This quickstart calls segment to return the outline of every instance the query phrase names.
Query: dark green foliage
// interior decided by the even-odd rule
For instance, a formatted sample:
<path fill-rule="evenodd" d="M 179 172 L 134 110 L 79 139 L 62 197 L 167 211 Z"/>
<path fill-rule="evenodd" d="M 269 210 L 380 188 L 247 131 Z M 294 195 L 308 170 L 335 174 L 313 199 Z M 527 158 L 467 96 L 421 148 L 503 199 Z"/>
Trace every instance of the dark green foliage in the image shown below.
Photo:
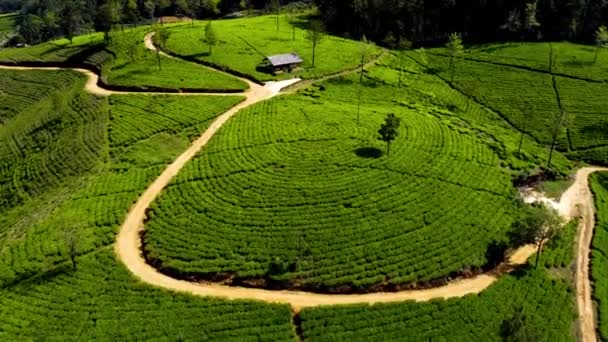
<path fill-rule="evenodd" d="M 384 122 L 378 132 L 380 136 L 379 139 L 387 143 L 387 156 L 390 155 L 390 146 L 391 142 L 395 140 L 399 134 L 399 127 L 401 123 L 401 119 L 397 117 L 393 113 L 388 114 Z"/>
<path fill-rule="evenodd" d="M 8 108 L 3 113 L 4 122 L 0 130 L 0 175 L 0 287 L 48 270 L 73 258 L 74 254 L 86 254 L 113 243 L 116 231 L 126 212 L 139 195 L 164 167 L 188 146 L 189 142 L 209 125 L 214 117 L 242 99 L 235 97 L 174 97 L 170 99 L 147 96 L 115 96 L 110 99 L 94 97 L 82 91 L 84 80 L 79 74 L 67 71 L 3 71 L 0 84 L 2 102 Z M 73 228 L 77 240 L 67 239 L 63 231 Z"/>
<path fill-rule="evenodd" d="M 175 341 L 179 340 L 192 341 L 204 340 L 225 341 L 295 341 L 290 309 L 287 305 L 274 305 L 243 301 L 228 301 L 220 299 L 194 297 L 168 292 L 138 283 L 116 260 L 112 248 L 105 248 L 97 252 L 79 258 L 79 266 L 77 272 L 72 272 L 67 265 L 59 265 L 54 269 L 33 278 L 0 290 L 0 341 L 32 340 L 79 341 L 101 340 L 124 341 L 159 340 Z"/>
<path fill-rule="evenodd" d="M 597 305 L 597 320 L 598 329 L 601 339 L 605 340 L 608 339 L 608 173 L 601 173 L 591 176 L 591 183 L 594 196 L 597 213 L 597 220 L 592 243 L 591 258 L 591 277 L 593 281 L 593 298 Z"/>
<path fill-rule="evenodd" d="M 508 275 L 478 295 L 472 295 L 460 299 L 436 300 L 425 303 L 410 302 L 397 304 L 360 305 L 306 309 L 301 312 L 302 328 L 305 341 L 342 341 L 346 340 L 385 341 L 505 341 L 517 341 L 512 334 L 537 337 L 537 341 L 574 341 L 571 331 L 571 326 L 575 316 L 573 305 L 572 290 L 566 281 L 551 279 L 549 274 L 543 270 L 525 272 L 517 276 Z M 515 323 L 513 319 L 519 312 L 522 316 Z"/>

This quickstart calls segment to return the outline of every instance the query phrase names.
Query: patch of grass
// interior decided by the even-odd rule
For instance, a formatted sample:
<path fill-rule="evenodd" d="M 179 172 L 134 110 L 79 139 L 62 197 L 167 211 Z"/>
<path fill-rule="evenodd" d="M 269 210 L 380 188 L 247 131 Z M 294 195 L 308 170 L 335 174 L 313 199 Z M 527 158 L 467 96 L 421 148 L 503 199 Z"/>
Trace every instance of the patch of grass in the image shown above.
<path fill-rule="evenodd" d="M 249 18 L 213 21 L 213 26 L 219 41 L 210 55 L 207 46 L 201 42 L 206 22 L 197 22 L 193 27 L 185 25 L 169 29 L 171 34 L 167 44 L 167 49 L 174 53 L 225 67 L 252 76 L 256 79 L 262 81 L 291 77 L 284 74 L 277 77 L 259 68 L 266 56 L 296 52 L 304 59 L 303 70 L 295 71 L 291 75 L 307 78 L 313 78 L 338 72 L 343 70 L 355 68 L 360 65 L 361 44 L 356 41 L 329 36 L 317 46 L 315 67 L 312 66 L 312 45 L 305 37 L 305 28 L 308 24 L 304 19 L 296 24 L 294 41 L 292 28 L 284 15 L 280 19 L 279 32 L 276 27 L 276 16 L 262 16 Z M 380 54 L 380 49 L 370 48 L 370 57 Z"/>

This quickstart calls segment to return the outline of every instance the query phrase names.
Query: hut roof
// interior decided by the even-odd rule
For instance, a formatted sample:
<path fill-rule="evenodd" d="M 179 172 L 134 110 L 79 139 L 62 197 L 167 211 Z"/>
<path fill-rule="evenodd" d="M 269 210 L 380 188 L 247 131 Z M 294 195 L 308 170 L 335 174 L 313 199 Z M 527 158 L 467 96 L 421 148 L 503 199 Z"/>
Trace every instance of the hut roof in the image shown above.
<path fill-rule="evenodd" d="M 303 61 L 301 57 L 295 53 L 291 53 L 289 54 L 283 54 L 271 56 L 268 56 L 267 59 L 269 61 L 272 66 L 280 66 L 294 64 L 302 63 Z"/>

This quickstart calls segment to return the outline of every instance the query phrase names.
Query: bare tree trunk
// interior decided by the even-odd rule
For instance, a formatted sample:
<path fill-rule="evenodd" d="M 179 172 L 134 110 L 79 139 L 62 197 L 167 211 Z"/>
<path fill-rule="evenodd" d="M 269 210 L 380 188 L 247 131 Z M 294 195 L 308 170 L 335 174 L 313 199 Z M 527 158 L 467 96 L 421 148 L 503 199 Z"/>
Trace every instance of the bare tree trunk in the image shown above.
<path fill-rule="evenodd" d="M 312 67 L 316 66 L 315 65 L 315 56 L 316 44 L 314 43 L 313 42 L 312 58 Z"/>
<path fill-rule="evenodd" d="M 521 154 L 521 149 L 523 144 L 524 134 L 525 134 L 523 130 L 522 130 L 519 143 L 518 151 L 518 155 Z"/>
<path fill-rule="evenodd" d="M 387 141 L 387 156 L 390 156 L 390 141 Z"/>
<path fill-rule="evenodd" d="M 596 64 L 599 52 L 600 47 L 598 45 L 596 48 L 595 55 L 593 63 Z"/>
<path fill-rule="evenodd" d="M 77 264 L 76 257 L 76 253 L 75 253 L 71 251 L 70 254 L 70 259 L 72 264 L 73 270 L 73 271 L 77 271 Z"/>
<path fill-rule="evenodd" d="M 558 134 L 559 130 L 561 125 L 557 125 L 557 126 L 553 135 L 552 140 L 550 152 L 547 165 L 547 169 L 549 169 L 551 167 L 552 157 L 555 147 Z"/>
<path fill-rule="evenodd" d="M 401 53 L 400 60 L 399 78 L 398 81 L 398 87 L 401 88 L 402 81 L 403 65 L 403 57 Z"/>
<path fill-rule="evenodd" d="M 360 123 L 360 109 L 361 101 L 362 91 L 362 87 L 361 83 L 359 84 L 358 99 L 357 117 L 357 124 L 359 127 Z"/>
<path fill-rule="evenodd" d="M 160 51 L 158 47 L 156 48 L 158 61 L 159 71 L 162 71 L 161 60 Z"/>
<path fill-rule="evenodd" d="M 535 268 L 538 268 L 539 260 L 540 260 L 540 256 L 544 239 L 540 239 L 542 240 L 538 243 L 537 253 L 535 261 Z"/>

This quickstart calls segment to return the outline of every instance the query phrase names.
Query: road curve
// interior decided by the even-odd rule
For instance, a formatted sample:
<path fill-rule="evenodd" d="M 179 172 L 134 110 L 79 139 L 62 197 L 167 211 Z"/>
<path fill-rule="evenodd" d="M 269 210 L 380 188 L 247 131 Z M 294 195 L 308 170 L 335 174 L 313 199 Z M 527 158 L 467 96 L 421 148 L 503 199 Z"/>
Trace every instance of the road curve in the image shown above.
<path fill-rule="evenodd" d="M 149 95 L 165 95 L 188 96 L 241 96 L 246 95 L 253 90 L 251 88 L 244 92 L 227 93 L 201 92 L 173 92 L 151 91 L 117 91 L 104 88 L 99 85 L 99 75 L 90 70 L 79 68 L 57 67 L 38 67 L 16 66 L 0 65 L 0 70 L 20 70 L 24 71 L 29 70 L 45 70 L 49 71 L 64 70 L 70 70 L 84 74 L 88 78 L 84 88 L 88 93 L 99 96 L 124 95 L 128 94 Z M 259 89 L 262 86 L 256 85 Z"/>
<path fill-rule="evenodd" d="M 177 173 L 209 140 L 218 129 L 236 111 L 232 110 L 221 117 L 181 156 L 146 190 L 128 214 L 121 228 L 115 247 L 118 256 L 132 273 L 143 282 L 168 289 L 203 296 L 220 297 L 230 299 L 251 299 L 274 303 L 283 303 L 291 305 L 296 312 L 307 307 L 364 303 L 369 304 L 408 301 L 426 301 L 439 298 L 449 298 L 460 297 L 481 292 L 499 279 L 494 273 L 483 274 L 472 278 L 455 281 L 446 285 L 429 289 L 361 294 L 321 294 L 298 291 L 278 291 L 237 287 L 208 283 L 198 283 L 175 279 L 161 273 L 147 263 L 142 255 L 140 234 L 143 230 L 146 210 Z M 585 168 L 578 171 L 575 182 L 560 200 L 560 214 L 569 219 L 576 211 L 576 206 L 589 206 L 588 176 L 593 172 L 604 170 L 600 168 Z M 535 252 L 534 246 L 524 246 L 513 253 L 507 264 L 511 266 L 523 265 Z M 588 229 L 593 230 L 592 222 L 593 218 L 592 211 L 583 212 L 581 225 L 586 237 Z M 582 321 L 593 320 L 593 312 L 590 317 L 586 310 Z M 588 285 L 588 277 L 584 278 L 585 273 L 578 276 Z"/>

